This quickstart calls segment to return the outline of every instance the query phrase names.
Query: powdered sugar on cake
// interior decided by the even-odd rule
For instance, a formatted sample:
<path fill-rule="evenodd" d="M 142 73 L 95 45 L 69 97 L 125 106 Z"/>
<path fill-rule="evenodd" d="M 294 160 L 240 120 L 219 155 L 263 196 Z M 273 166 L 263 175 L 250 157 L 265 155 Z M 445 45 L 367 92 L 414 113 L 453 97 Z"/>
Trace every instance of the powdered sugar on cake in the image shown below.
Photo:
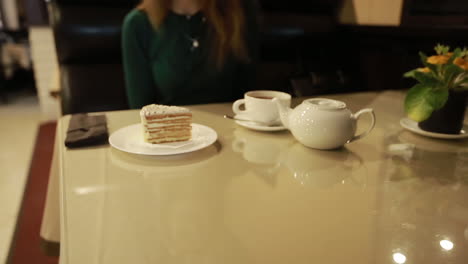
<path fill-rule="evenodd" d="M 190 113 L 190 110 L 186 108 L 182 107 L 174 106 L 152 104 L 143 107 L 140 112 L 140 115 L 143 116 L 159 115 L 168 114 L 173 114 Z"/>

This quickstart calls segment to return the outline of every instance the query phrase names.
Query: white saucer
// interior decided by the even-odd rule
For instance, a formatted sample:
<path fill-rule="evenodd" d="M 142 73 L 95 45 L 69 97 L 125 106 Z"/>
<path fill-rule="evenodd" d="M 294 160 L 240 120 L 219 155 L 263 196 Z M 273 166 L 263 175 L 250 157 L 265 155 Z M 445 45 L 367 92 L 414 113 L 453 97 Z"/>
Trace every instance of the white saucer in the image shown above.
<path fill-rule="evenodd" d="M 408 118 L 402 118 L 400 121 L 400 125 L 406 129 L 417 134 L 434 138 L 445 139 L 459 139 L 468 138 L 468 124 L 464 124 L 462 129 L 459 134 L 447 134 L 437 133 L 425 131 L 419 128 L 418 123 Z"/>
<path fill-rule="evenodd" d="M 206 147 L 214 143 L 217 139 L 217 133 L 211 128 L 203 125 L 192 123 L 192 139 L 188 141 L 159 144 L 152 144 L 144 141 L 142 127 L 140 123 L 138 123 L 120 129 L 111 134 L 109 138 L 109 143 L 115 148 L 125 152 L 144 155 L 172 155 L 192 152 Z"/>
<path fill-rule="evenodd" d="M 279 121 L 277 125 L 275 125 L 267 126 L 259 124 L 254 121 L 244 121 L 236 120 L 235 122 L 239 125 L 244 127 L 250 129 L 258 131 L 265 131 L 269 132 L 286 130 L 287 128 L 283 126 Z M 242 115 L 236 115 L 235 118 L 247 119 L 249 118 Z"/>

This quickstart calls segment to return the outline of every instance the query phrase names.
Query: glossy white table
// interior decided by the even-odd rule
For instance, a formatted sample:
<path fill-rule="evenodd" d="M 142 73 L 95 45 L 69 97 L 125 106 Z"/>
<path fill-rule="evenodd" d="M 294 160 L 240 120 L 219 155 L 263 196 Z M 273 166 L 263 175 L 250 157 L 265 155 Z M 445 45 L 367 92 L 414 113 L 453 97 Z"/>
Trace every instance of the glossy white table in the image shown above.
<path fill-rule="evenodd" d="M 58 124 L 57 148 L 52 175 L 56 174 L 50 191 L 42 236 L 57 237 L 58 210 L 60 214 L 61 263 L 113 263 L 331 263 L 468 263 L 468 141 L 431 139 L 414 134 L 401 128 L 398 121 L 404 116 L 402 108 L 403 96 L 401 92 L 387 91 L 380 93 L 367 93 L 327 96 L 345 101 L 353 112 L 365 107 L 374 108 L 377 118 L 377 125 L 370 135 L 337 151 L 321 151 L 306 148 L 296 142 L 288 131 L 269 133 L 248 130 L 221 116 L 230 112 L 230 104 L 203 105 L 191 107 L 194 112 L 194 122 L 206 125 L 216 130 L 219 137 L 216 143 L 202 150 L 188 154 L 166 157 L 142 156 L 125 153 L 107 146 L 68 150 L 62 144 L 70 116 L 63 117 Z M 110 133 L 138 121 L 138 111 L 107 112 Z M 364 129 L 370 120 L 365 118 L 358 126 Z"/>

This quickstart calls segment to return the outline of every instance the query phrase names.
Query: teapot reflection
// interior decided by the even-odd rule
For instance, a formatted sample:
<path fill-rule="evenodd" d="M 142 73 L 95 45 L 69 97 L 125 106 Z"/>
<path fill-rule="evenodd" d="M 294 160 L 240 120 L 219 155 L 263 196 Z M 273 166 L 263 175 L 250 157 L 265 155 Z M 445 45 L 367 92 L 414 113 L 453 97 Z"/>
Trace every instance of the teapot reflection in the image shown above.
<path fill-rule="evenodd" d="M 355 170 L 361 167 L 362 161 L 358 156 L 345 148 L 334 151 L 320 151 L 305 147 L 302 144 L 296 143 L 285 152 L 283 162 L 288 169 L 292 172 L 295 179 L 302 185 L 313 185 L 319 188 L 326 188 L 338 183 L 345 183 L 346 180 L 355 181 L 355 184 L 357 180 L 352 177 Z"/>
<path fill-rule="evenodd" d="M 359 156 L 345 148 L 332 151 L 325 151 L 308 148 L 296 141 L 288 134 L 269 134 L 253 132 L 249 130 L 240 129 L 234 132 L 235 138 L 232 145 L 234 151 L 242 154 L 242 157 L 252 165 L 251 171 L 263 178 L 271 177 L 269 183 L 273 182 L 272 177 L 277 175 L 281 168 L 287 169 L 298 183 L 302 185 L 309 185 L 321 188 L 326 188 L 338 183 L 345 183 L 345 181 L 352 181 L 356 184 L 361 185 L 365 184 L 362 179 L 366 177 L 365 173 L 360 173 L 359 180 L 355 176 L 356 170 L 362 166 L 362 161 Z"/>

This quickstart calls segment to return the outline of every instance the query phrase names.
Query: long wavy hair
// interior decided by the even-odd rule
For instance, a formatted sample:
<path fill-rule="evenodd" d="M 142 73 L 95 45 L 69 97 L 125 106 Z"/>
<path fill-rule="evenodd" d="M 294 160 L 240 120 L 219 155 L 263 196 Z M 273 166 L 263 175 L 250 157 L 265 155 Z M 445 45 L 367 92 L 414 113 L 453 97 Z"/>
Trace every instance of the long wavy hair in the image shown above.
<path fill-rule="evenodd" d="M 201 5 L 201 10 L 205 17 L 207 22 L 211 27 L 212 32 L 210 41 L 214 48 L 213 53 L 216 64 L 219 68 L 223 66 L 228 56 L 232 55 L 238 59 L 245 61 L 249 61 L 244 32 L 246 27 L 244 7 L 241 0 L 199 0 Z M 156 30 L 160 29 L 171 8 L 171 0 L 143 0 L 138 8 L 147 14 L 151 23 Z"/>

